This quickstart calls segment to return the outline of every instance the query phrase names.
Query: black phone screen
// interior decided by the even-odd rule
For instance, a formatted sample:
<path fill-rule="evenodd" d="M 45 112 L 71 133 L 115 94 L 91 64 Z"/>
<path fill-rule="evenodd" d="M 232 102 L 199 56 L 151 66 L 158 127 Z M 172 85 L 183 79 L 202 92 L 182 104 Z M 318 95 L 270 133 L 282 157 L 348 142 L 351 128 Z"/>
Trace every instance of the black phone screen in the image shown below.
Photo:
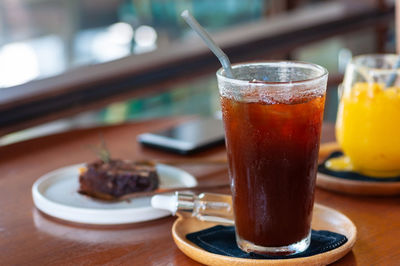
<path fill-rule="evenodd" d="M 200 143 L 207 142 L 212 139 L 221 139 L 224 133 L 223 128 L 222 121 L 214 119 L 198 119 L 200 120 L 189 121 L 172 128 L 158 132 L 156 134 L 170 138 L 193 143 Z"/>
<path fill-rule="evenodd" d="M 217 119 L 209 118 L 202 118 L 200 119 L 192 120 L 164 130 L 152 133 L 146 133 L 138 136 L 138 141 L 145 145 L 162 148 L 183 153 L 188 153 L 194 151 L 224 142 L 224 131 L 222 121 Z"/>

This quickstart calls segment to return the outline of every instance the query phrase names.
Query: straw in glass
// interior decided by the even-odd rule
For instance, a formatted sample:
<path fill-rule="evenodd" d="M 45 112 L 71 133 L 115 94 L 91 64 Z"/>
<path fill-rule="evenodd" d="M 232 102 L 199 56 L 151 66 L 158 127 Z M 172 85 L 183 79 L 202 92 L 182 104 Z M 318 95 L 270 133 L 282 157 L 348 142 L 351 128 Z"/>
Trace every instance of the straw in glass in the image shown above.
<path fill-rule="evenodd" d="M 213 41 L 211 37 L 206 31 L 189 12 L 190 11 L 186 10 L 181 13 L 181 15 L 189 25 L 202 39 L 213 53 L 216 55 L 225 71 L 227 77 L 232 78 L 233 78 L 233 76 L 231 64 L 229 59 L 226 54 L 222 51 L 220 47 Z"/>

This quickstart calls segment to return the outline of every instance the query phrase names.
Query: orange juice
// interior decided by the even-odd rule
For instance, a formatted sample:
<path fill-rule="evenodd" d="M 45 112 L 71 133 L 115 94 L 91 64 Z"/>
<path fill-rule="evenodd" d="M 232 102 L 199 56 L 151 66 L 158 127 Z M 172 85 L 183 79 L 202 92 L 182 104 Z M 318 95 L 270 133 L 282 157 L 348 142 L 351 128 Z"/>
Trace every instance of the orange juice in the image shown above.
<path fill-rule="evenodd" d="M 329 161 L 327 167 L 334 170 L 347 169 L 352 169 L 366 175 L 377 177 L 388 177 L 400 175 L 400 87 L 394 87 L 384 88 L 384 84 L 359 82 L 353 85 L 352 89 L 345 92 L 340 101 L 336 129 L 336 136 L 339 143 L 347 157 L 343 157 Z"/>

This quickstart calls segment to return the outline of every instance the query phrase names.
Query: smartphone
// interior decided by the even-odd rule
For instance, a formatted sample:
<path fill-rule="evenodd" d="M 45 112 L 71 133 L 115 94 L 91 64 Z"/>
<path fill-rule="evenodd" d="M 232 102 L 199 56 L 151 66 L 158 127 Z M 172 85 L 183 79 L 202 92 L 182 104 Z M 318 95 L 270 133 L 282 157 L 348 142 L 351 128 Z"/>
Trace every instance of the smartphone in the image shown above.
<path fill-rule="evenodd" d="M 222 121 L 214 118 L 201 118 L 182 123 L 176 126 L 157 132 L 140 134 L 137 138 L 138 142 L 146 146 L 148 146 L 182 154 L 189 154 L 197 152 L 213 146 L 219 145 L 224 143 L 224 131 Z"/>

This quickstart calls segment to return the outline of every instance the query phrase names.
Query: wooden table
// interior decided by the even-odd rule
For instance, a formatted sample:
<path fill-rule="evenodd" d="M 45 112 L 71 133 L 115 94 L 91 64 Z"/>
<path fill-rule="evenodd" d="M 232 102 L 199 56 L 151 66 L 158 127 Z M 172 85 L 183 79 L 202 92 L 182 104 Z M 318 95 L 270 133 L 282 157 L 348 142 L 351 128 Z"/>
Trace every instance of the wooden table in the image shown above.
<path fill-rule="evenodd" d="M 144 122 L 92 129 L 78 130 L 27 141 L 0 148 L 0 265 L 88 265 L 94 264 L 117 265 L 123 264 L 136 265 L 199 265 L 178 250 L 173 241 L 170 230 L 175 218 L 168 217 L 153 221 L 123 226 L 97 227 L 71 224 L 48 217 L 34 208 L 31 195 L 31 187 L 34 181 L 45 173 L 60 167 L 93 160 L 95 156 L 85 147 L 90 144 L 97 144 L 99 140 L 98 133 L 102 132 L 111 152 L 114 157 L 134 159 L 139 158 L 183 158 L 179 156 L 140 147 L 135 140 L 137 133 L 163 128 L 188 118 L 172 118 L 161 120 Z M 358 231 L 358 239 L 352 251 L 334 265 L 400 265 L 400 197 L 357 197 L 339 194 L 317 189 L 316 202 L 337 209 L 349 217 L 356 224 Z M 201 184 L 217 182 L 228 179 L 226 166 L 197 166 L 184 168 L 196 176 Z M 195 155 L 219 158 L 226 154 L 223 146 Z M 334 139 L 332 125 L 324 125 L 323 134 L 323 141 L 330 141 Z M 219 192 L 229 193 L 228 189 Z"/>

